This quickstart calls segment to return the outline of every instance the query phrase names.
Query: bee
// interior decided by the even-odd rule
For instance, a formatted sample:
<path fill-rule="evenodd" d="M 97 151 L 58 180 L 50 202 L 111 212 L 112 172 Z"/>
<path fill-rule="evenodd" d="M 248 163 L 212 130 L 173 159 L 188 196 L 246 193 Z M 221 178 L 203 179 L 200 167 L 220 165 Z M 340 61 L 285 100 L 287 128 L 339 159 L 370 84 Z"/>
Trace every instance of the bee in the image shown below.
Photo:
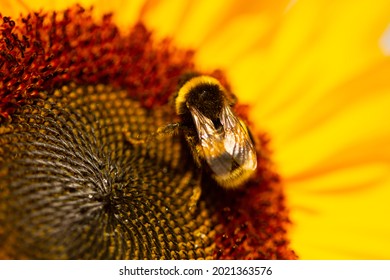
<path fill-rule="evenodd" d="M 192 75 L 183 82 L 175 97 L 175 106 L 176 112 L 181 122 L 169 124 L 158 129 L 154 136 L 163 134 L 172 135 L 178 128 L 182 133 L 190 150 L 195 163 L 199 167 L 207 171 L 216 182 L 220 186 L 227 189 L 233 189 L 238 188 L 248 181 L 255 171 L 257 166 L 257 160 L 255 147 L 250 133 L 247 127 L 241 119 L 236 116 L 232 109 L 235 102 L 233 95 L 226 90 L 217 79 L 209 76 L 199 75 L 198 76 Z M 132 143 L 138 140 L 131 140 Z"/>

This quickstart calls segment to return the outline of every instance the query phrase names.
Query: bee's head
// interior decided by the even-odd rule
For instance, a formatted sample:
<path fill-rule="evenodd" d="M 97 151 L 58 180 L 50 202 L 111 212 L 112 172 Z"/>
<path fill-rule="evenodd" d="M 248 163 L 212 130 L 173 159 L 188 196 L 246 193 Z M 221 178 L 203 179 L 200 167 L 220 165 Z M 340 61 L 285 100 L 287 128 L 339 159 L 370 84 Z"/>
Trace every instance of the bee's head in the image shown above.
<path fill-rule="evenodd" d="M 223 107 L 226 106 L 225 94 L 225 90 L 218 80 L 209 76 L 195 76 L 184 82 L 179 91 L 176 100 L 176 111 L 178 115 L 184 115 L 189 113 L 188 107 L 192 106 L 196 108 L 205 116 L 213 120 L 219 118 L 220 113 Z"/>

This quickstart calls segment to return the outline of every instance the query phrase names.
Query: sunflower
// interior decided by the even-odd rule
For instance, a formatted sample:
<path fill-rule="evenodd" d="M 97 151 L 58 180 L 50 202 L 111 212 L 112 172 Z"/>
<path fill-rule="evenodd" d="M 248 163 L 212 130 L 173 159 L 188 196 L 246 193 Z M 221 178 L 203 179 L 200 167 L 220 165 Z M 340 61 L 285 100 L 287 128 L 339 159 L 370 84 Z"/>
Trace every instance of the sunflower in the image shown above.
<path fill-rule="evenodd" d="M 26 72 L 24 67 L 12 68 L 12 78 L 3 75 L 2 90 L 15 89 L 9 94 L 1 96 L 3 123 L 1 140 L 8 145 L 1 150 L 4 164 L 0 170 L 2 192 L 0 210 L 0 242 L 6 257 L 43 258 L 296 258 L 294 251 L 302 259 L 389 259 L 389 228 L 384 218 L 388 212 L 389 180 L 387 139 L 390 131 L 386 124 L 390 85 L 386 74 L 390 71 L 388 33 L 390 3 L 381 0 L 374 5 L 369 1 L 299 1 L 192 1 L 112 1 L 108 4 L 98 1 L 83 1 L 83 7 L 94 5 L 93 12 L 77 6 L 63 12 L 64 3 L 3 3 L 3 45 L 9 49 L 2 52 L 3 65 L 15 65 L 13 50 L 18 49 L 21 57 L 25 49 L 13 41 L 14 27 L 29 31 L 30 41 L 19 32 L 18 42 L 29 42 L 39 57 L 24 60 L 27 66 L 33 65 L 39 72 Z M 194 70 L 215 76 L 238 96 L 237 113 L 250 123 L 257 140 L 260 167 L 255 179 L 233 195 L 221 190 L 211 182 L 205 182 L 190 168 L 183 168 L 183 163 L 191 166 L 185 147 L 175 139 L 151 146 L 151 153 L 144 147 L 131 148 L 121 133 L 120 126 L 137 133 L 150 133 L 173 117 L 167 105 L 181 74 Z M 54 176 L 58 184 L 51 188 L 43 186 L 39 175 Z M 56 164 L 68 155 L 66 148 L 78 155 L 58 170 Z M 50 59 L 50 54 L 40 42 L 47 43 L 55 58 L 49 65 L 39 62 L 40 58 Z M 15 23 L 14 17 L 45 8 L 43 13 L 31 13 Z M 29 162 L 15 155 L 35 156 Z M 71 205 L 84 206 L 76 213 Z M 55 146 L 66 140 L 62 150 Z M 54 229 L 65 227 L 68 234 Z M 129 180 L 136 188 L 128 190 Z M 28 172 L 43 169 L 45 173 Z M 89 64 L 90 60 L 104 61 Z"/>

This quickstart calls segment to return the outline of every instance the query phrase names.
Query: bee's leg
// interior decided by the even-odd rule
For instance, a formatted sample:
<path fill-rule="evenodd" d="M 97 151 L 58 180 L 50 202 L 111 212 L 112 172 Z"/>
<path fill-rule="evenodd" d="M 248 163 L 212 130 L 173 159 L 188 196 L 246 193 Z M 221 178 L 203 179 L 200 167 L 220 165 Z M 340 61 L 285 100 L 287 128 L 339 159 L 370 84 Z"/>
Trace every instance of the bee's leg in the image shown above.
<path fill-rule="evenodd" d="M 145 137 L 134 136 L 127 127 L 123 128 L 122 131 L 127 141 L 134 145 L 139 145 L 144 144 L 154 139 L 160 139 L 174 134 L 179 126 L 180 126 L 180 123 L 172 123 L 165 126 L 159 127 L 156 132 L 150 134 Z"/>
<path fill-rule="evenodd" d="M 130 132 L 130 129 L 126 126 L 122 128 L 122 132 L 126 140 L 130 143 L 134 145 L 140 145 L 146 143 L 147 137 L 142 138 L 138 136 L 136 136 Z"/>
<path fill-rule="evenodd" d="M 203 150 L 200 144 L 198 143 L 197 136 L 189 134 L 185 134 L 185 139 L 187 142 L 196 165 L 199 167 L 203 166 L 201 164 L 202 157 L 204 159 Z"/>
<path fill-rule="evenodd" d="M 134 137 L 130 131 L 126 128 L 124 128 L 123 127 L 122 132 L 126 140 L 130 143 L 134 145 L 138 145 L 142 144 L 146 142 L 146 138 Z"/>
<path fill-rule="evenodd" d="M 157 138 L 163 138 L 167 136 L 173 136 L 177 131 L 180 126 L 180 123 L 172 123 L 158 128 L 156 132 L 152 134 Z"/>

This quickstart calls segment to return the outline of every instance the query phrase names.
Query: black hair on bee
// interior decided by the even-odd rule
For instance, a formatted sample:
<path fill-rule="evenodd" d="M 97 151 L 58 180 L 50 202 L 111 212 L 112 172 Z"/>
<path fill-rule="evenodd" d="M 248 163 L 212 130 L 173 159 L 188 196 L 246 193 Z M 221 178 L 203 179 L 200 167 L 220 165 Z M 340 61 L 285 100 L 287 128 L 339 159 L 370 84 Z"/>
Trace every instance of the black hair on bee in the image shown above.
<path fill-rule="evenodd" d="M 207 166 L 212 178 L 221 186 L 227 188 L 236 188 L 241 186 L 249 179 L 256 169 L 257 165 L 256 151 L 251 137 L 247 127 L 242 120 L 236 116 L 231 107 L 234 102 L 229 94 L 216 78 L 208 76 L 194 76 L 187 80 L 179 89 L 175 102 L 176 112 L 182 121 L 180 126 L 197 165 L 201 167 Z"/>
<path fill-rule="evenodd" d="M 224 88 L 218 80 L 210 76 L 198 75 L 189 75 L 179 83 L 180 87 L 175 98 L 175 110 L 180 119 L 180 122 L 167 125 L 158 129 L 154 136 L 163 134 L 172 135 L 174 130 L 178 129 L 182 132 L 193 157 L 194 161 L 198 167 L 203 168 L 222 187 L 229 189 L 239 188 L 252 176 L 257 167 L 257 161 L 256 152 L 252 138 L 248 129 L 244 122 L 236 116 L 232 109 L 235 101 L 233 96 Z M 129 140 L 134 143 L 139 140 Z M 147 139 L 154 138 L 152 136 Z"/>

